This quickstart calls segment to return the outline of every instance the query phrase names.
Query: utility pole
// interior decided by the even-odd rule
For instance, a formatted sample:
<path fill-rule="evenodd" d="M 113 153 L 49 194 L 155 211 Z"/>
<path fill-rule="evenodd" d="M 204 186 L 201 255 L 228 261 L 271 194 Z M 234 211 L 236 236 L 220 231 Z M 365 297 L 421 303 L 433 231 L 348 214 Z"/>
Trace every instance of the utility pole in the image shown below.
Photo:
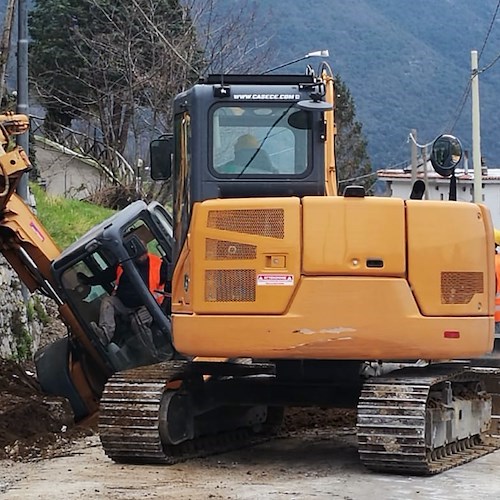
<path fill-rule="evenodd" d="M 428 180 L 427 161 L 427 147 L 428 146 L 424 145 L 421 150 L 423 165 L 424 178 L 425 190 L 424 197 L 427 201 L 429 198 L 429 184 Z"/>
<path fill-rule="evenodd" d="M 413 186 L 417 178 L 417 170 L 418 166 L 417 163 L 418 159 L 417 154 L 417 130 L 412 128 L 411 133 L 413 139 L 411 142 L 411 186 Z"/>
<path fill-rule="evenodd" d="M 6 84 L 6 74 L 7 66 L 10 50 L 11 35 L 14 15 L 14 12 L 16 0 L 9 0 L 7 6 L 4 21 L 4 26 L 1 40 L 0 41 L 0 100 L 4 97 Z"/>
<path fill-rule="evenodd" d="M 17 55 L 17 112 L 29 116 L 28 95 L 28 23 L 27 0 L 17 0 L 18 12 L 18 32 Z M 20 179 L 17 188 L 17 192 L 21 198 L 27 202 L 29 201 L 29 193 L 28 174 L 24 173 Z M 27 155 L 29 155 L 29 131 L 17 136 L 17 144 L 23 148 Z M 25 302 L 29 301 L 29 290 L 24 284 L 21 290 Z"/>
<path fill-rule="evenodd" d="M 482 203 L 483 198 L 482 193 L 482 177 L 480 131 L 480 118 L 479 95 L 478 64 L 478 54 L 476 50 L 471 51 L 471 84 L 472 106 L 472 153 L 474 177 L 474 203 Z"/>

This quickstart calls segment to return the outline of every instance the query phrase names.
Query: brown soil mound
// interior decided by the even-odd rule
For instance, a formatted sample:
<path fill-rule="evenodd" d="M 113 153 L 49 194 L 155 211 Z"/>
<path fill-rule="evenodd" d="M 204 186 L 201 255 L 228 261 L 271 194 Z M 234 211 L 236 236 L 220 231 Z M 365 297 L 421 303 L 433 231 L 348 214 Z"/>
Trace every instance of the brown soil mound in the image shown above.
<path fill-rule="evenodd" d="M 49 456 L 56 448 L 60 448 L 74 436 L 73 421 L 73 416 L 70 405 L 65 399 L 49 396 L 42 393 L 35 379 L 24 371 L 21 366 L 11 361 L 0 359 L 0 458 L 22 459 Z"/>

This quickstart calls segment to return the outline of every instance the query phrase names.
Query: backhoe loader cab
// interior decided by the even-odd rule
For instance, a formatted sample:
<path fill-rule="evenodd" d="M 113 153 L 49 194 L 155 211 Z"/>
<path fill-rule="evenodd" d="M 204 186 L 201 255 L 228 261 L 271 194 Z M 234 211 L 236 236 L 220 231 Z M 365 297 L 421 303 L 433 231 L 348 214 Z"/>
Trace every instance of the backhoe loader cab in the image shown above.
<path fill-rule="evenodd" d="M 147 206 L 142 200 L 134 203 L 93 229 L 62 253 L 52 264 L 53 275 L 65 299 L 92 340 L 95 346 L 113 371 L 156 362 L 167 357 L 170 337 L 170 323 L 167 310 L 163 310 L 165 290 L 157 290 L 157 301 L 143 281 L 135 264 L 140 247 L 161 257 L 164 263 L 162 269 L 163 276 L 162 283 L 166 282 L 172 249 L 171 220 L 169 215 L 157 202 Z M 110 339 L 99 338 L 92 327 L 92 323 L 98 324 L 100 307 L 104 298 L 111 295 L 115 287 L 118 266 L 126 273 L 130 280 L 130 287 L 135 290 L 141 304 L 122 324 L 118 323 L 114 336 Z"/>

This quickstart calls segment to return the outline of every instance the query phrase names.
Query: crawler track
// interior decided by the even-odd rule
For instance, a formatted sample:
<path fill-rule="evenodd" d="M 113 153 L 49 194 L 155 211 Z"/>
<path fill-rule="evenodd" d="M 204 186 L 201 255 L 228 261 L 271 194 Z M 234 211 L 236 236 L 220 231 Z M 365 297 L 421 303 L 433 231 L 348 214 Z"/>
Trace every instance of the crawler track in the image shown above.
<path fill-rule="evenodd" d="M 401 377 L 389 376 L 371 380 L 364 386 L 358 407 L 358 441 L 361 460 L 369 469 L 384 472 L 424 475 L 433 475 L 465 463 L 498 449 L 500 441 L 481 435 L 473 436 L 430 451 L 426 446 L 425 428 L 429 393 L 433 385 L 448 380 L 462 381 L 477 380 L 477 375 L 456 365 L 451 364 L 426 369 L 424 377 L 421 369 L 411 369 L 401 374 Z"/>
<path fill-rule="evenodd" d="M 186 378 L 192 365 L 188 362 L 174 361 L 135 369 L 115 374 L 107 383 L 101 401 L 99 423 L 100 438 L 106 455 L 117 462 L 161 464 L 172 464 L 192 458 L 201 457 L 255 444 L 268 439 L 273 429 L 270 421 L 267 426 L 271 432 L 256 434 L 249 429 L 239 429 L 198 438 L 175 445 L 165 446 L 162 442 L 160 430 L 160 404 L 165 391 L 167 382 Z"/>

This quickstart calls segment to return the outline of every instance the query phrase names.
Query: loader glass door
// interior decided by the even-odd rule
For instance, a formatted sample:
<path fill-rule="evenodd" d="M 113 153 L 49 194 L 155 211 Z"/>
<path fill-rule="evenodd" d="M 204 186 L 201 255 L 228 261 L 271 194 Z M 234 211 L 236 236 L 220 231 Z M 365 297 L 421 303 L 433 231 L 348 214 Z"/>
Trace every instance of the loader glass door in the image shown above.
<path fill-rule="evenodd" d="M 165 287 L 167 275 L 166 257 L 171 250 L 155 236 L 148 219 L 140 217 L 126 224 L 117 231 L 117 238 L 122 242 L 118 258 L 115 247 L 111 248 L 106 246 L 106 240 L 93 251 L 83 254 L 62 273 L 61 280 L 68 302 L 82 326 L 99 350 L 111 363 L 116 370 L 120 370 L 160 361 L 166 356 L 168 344 L 165 337 L 163 323 L 168 321 Z M 114 324 L 113 329 L 109 327 L 111 316 Z"/>

